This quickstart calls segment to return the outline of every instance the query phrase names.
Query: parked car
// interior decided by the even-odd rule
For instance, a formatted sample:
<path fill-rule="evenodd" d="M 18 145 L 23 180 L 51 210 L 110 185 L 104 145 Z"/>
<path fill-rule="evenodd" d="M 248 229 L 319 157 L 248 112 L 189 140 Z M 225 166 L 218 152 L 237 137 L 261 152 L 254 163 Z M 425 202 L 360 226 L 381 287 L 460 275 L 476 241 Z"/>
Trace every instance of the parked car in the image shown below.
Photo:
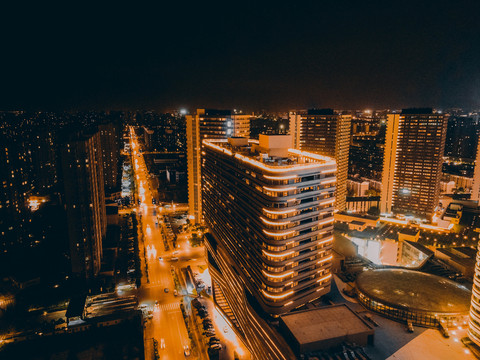
<path fill-rule="evenodd" d="M 407 324 L 407 330 L 409 333 L 413 333 L 414 332 L 414 328 L 412 322 L 408 321 Z"/>
<path fill-rule="evenodd" d="M 222 349 L 222 345 L 218 343 L 218 344 L 216 343 L 211 345 L 208 347 L 211 349 L 219 350 Z"/>

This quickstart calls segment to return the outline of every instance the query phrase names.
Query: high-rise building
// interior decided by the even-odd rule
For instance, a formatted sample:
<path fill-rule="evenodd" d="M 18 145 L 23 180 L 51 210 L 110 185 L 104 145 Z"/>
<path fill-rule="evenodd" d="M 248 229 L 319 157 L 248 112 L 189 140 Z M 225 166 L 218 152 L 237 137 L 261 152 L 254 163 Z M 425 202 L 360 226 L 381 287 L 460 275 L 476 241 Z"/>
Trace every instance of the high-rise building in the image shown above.
<path fill-rule="evenodd" d="M 204 145 L 202 184 L 204 219 L 210 231 L 206 236 L 206 245 L 215 301 L 243 336 L 254 357 L 260 359 L 287 359 L 290 350 L 284 340 L 267 323 L 266 319 L 279 316 L 320 297 L 330 291 L 333 231 L 333 222 L 336 162 L 332 158 L 291 148 L 291 136 L 260 136 L 259 141 L 236 138 L 203 141 Z"/>
<path fill-rule="evenodd" d="M 152 151 L 153 149 L 153 142 L 154 142 L 152 138 L 155 132 L 153 131 L 155 130 L 150 129 L 145 126 L 143 126 L 143 133 L 144 143 L 146 151 Z"/>
<path fill-rule="evenodd" d="M 431 218 L 438 203 L 447 123 L 444 115 L 434 112 L 430 109 L 405 109 L 399 114 L 388 114 L 388 120 L 386 134 L 382 180 L 382 190 L 380 207 L 381 213 L 394 213 L 409 214 L 426 218 Z"/>
<path fill-rule="evenodd" d="M 479 241 L 476 261 L 475 274 L 473 278 L 473 282 L 471 304 L 469 319 L 468 336 L 476 345 L 480 346 L 480 279 L 480 243 Z"/>
<path fill-rule="evenodd" d="M 29 181 L 32 191 L 36 195 L 46 195 L 51 193 L 56 190 L 56 186 L 58 181 L 57 166 L 56 138 L 53 130 L 42 130 L 37 127 L 33 130 L 29 137 L 29 152 L 31 163 L 31 169 L 29 172 Z"/>
<path fill-rule="evenodd" d="M 106 190 L 113 191 L 119 187 L 119 151 L 120 147 L 119 143 L 117 125 L 112 122 L 100 124 L 98 127 L 100 138 L 101 146 L 100 146 L 102 158 L 104 185 Z"/>
<path fill-rule="evenodd" d="M 185 116 L 168 113 L 161 114 L 149 111 L 147 112 L 137 112 L 135 116 L 138 123 L 141 124 L 145 147 L 145 151 L 160 152 L 185 152 L 186 146 Z"/>
<path fill-rule="evenodd" d="M 0 160 L 0 179 L 1 183 L 0 200 L 0 249 L 2 252 L 15 245 L 23 240 L 23 227 L 25 219 L 26 201 L 26 193 L 28 189 L 26 178 L 26 171 L 27 163 L 24 145 L 20 140 L 20 135 L 16 133 L 10 133 L 5 130 L 1 137 Z"/>
<path fill-rule="evenodd" d="M 349 165 L 348 172 L 351 177 L 358 177 L 371 179 L 377 181 L 381 181 L 383 162 L 383 152 L 385 139 L 386 119 L 386 111 L 373 111 L 367 110 L 362 112 L 357 112 L 352 118 L 352 131 L 351 142 L 349 152 Z"/>
<path fill-rule="evenodd" d="M 105 203 L 103 169 L 100 133 L 97 131 L 92 133 L 84 133 L 78 134 L 63 144 L 61 150 L 62 177 L 64 188 L 65 204 L 67 216 L 72 272 L 85 279 L 90 279 L 96 276 L 100 271 L 102 255 L 102 241 L 106 234 L 107 224 Z"/>
<path fill-rule="evenodd" d="M 288 133 L 289 121 L 288 116 L 284 117 L 278 115 L 272 114 L 261 114 L 251 118 L 250 126 L 250 138 L 254 139 L 258 139 L 260 134 L 269 135 L 284 135 Z"/>
<path fill-rule="evenodd" d="M 187 150 L 188 172 L 188 182 L 189 214 L 194 217 L 196 223 L 202 222 L 201 185 L 201 156 L 202 140 L 207 138 L 212 139 L 225 139 L 231 137 L 248 137 L 250 133 L 250 121 L 251 115 L 240 114 L 227 110 L 197 109 L 194 115 L 186 115 L 187 131 Z"/>
<path fill-rule="evenodd" d="M 293 144 L 294 148 L 304 150 L 331 157 L 335 159 L 337 163 L 337 188 L 335 197 L 336 199 L 335 209 L 343 212 L 346 208 L 348 168 L 351 125 L 352 115 L 335 112 L 331 109 L 313 109 L 308 111 L 290 112 L 290 133 L 293 138 Z"/>
<path fill-rule="evenodd" d="M 454 115 L 449 117 L 447 128 L 445 146 L 445 156 L 455 159 L 469 160 L 473 160 L 475 157 L 478 140 L 479 125 L 477 120 L 474 116 L 462 115 Z"/>

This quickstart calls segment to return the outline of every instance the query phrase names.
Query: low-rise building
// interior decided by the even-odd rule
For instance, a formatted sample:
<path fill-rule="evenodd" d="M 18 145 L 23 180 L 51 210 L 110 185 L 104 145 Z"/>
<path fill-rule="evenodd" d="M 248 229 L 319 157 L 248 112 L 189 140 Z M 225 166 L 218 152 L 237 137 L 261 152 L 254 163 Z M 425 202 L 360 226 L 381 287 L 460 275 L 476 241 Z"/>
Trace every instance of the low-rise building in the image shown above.
<path fill-rule="evenodd" d="M 426 261 L 434 255 L 433 251 L 418 243 L 415 241 L 404 240 L 398 247 L 397 264 L 400 266 L 415 268 L 422 266 Z"/>
<path fill-rule="evenodd" d="M 345 342 L 352 343 L 362 346 L 369 344 L 373 344 L 374 329 L 361 318 L 345 304 L 342 304 L 291 313 L 280 317 L 280 329 L 298 357 L 313 352 L 330 349 L 340 345 Z"/>
<path fill-rule="evenodd" d="M 461 273 L 464 277 L 469 278 L 473 278 L 475 267 L 476 259 L 475 261 L 476 254 L 476 250 L 469 247 L 456 247 L 449 249 L 439 248 L 435 250 L 435 257 L 441 260 L 445 263 L 451 268 Z"/>
<path fill-rule="evenodd" d="M 347 190 L 353 193 L 353 196 L 361 197 L 366 196 L 366 194 L 369 189 L 369 182 L 361 179 L 350 179 L 348 180 L 347 181 Z"/>
<path fill-rule="evenodd" d="M 368 227 L 372 228 L 376 228 L 379 223 L 379 216 L 373 216 L 364 214 L 360 215 L 361 214 L 355 214 L 344 212 L 339 212 L 334 214 L 335 221 L 350 224 L 355 222 L 356 223 L 362 222 L 364 227 L 361 231 Z"/>

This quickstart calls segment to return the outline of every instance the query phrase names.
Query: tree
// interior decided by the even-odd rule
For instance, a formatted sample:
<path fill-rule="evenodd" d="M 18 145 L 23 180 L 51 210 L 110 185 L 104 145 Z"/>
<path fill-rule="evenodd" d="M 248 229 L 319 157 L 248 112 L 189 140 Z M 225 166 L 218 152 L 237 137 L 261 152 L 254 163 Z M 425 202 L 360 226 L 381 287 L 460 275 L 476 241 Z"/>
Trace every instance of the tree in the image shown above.
<path fill-rule="evenodd" d="M 373 189 L 370 189 L 366 191 L 365 194 L 368 197 L 374 196 L 378 196 L 378 192 L 377 191 Z"/>

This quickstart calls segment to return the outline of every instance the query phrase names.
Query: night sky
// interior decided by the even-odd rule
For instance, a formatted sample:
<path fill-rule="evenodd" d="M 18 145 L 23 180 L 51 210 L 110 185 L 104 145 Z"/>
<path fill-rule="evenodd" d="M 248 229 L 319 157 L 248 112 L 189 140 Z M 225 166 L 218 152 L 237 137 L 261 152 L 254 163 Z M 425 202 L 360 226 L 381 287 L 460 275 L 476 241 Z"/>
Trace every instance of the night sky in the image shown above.
<path fill-rule="evenodd" d="M 289 1 L 268 2 L 228 1 L 217 3 L 208 1 L 182 2 L 152 8 L 132 2 L 124 6 L 117 3 L 109 7 L 88 7 L 82 2 L 76 7 L 49 7 L 43 2 L 36 8 L 24 5 L 15 9 L 4 9 L 1 28 L 2 50 L 0 110 L 154 109 L 159 111 L 183 107 L 192 110 L 196 107 L 241 108 L 248 110 L 282 111 L 295 108 L 326 107 L 354 109 L 417 106 L 480 108 L 480 1 L 397 1 L 319 1 Z"/>

